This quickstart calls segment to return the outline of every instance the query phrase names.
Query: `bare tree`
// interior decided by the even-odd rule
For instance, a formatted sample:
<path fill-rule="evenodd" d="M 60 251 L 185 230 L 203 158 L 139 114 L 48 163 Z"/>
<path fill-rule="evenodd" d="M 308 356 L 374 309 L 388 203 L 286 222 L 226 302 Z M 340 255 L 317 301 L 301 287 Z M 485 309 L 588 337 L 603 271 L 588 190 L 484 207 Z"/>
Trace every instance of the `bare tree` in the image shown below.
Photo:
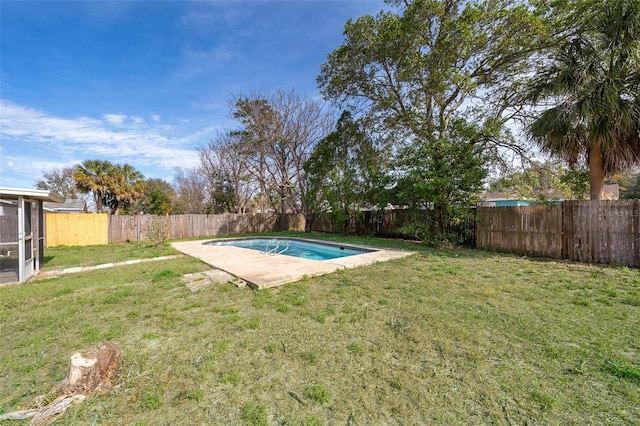
<path fill-rule="evenodd" d="M 229 132 L 231 150 L 234 154 L 233 160 L 241 164 L 257 183 L 259 193 L 258 200 L 278 212 L 286 212 L 299 213 L 304 211 L 303 203 L 306 186 L 303 167 L 317 142 L 331 132 L 335 122 L 335 116 L 326 110 L 323 102 L 301 97 L 293 89 L 279 90 L 274 93 L 254 93 L 247 95 L 237 95 L 230 102 L 232 115 L 242 124 L 239 130 Z"/>
<path fill-rule="evenodd" d="M 207 213 L 207 183 L 203 172 L 196 168 L 187 169 L 177 168 L 174 175 L 175 187 L 177 197 L 176 202 L 175 213 L 180 214 L 202 214 Z"/>
<path fill-rule="evenodd" d="M 77 199 L 80 194 L 76 187 L 76 183 L 73 177 L 73 167 L 65 167 L 60 169 L 56 168 L 48 170 L 43 170 L 42 178 L 36 181 L 36 185 L 37 189 L 52 191 L 68 199 Z"/>
<path fill-rule="evenodd" d="M 245 161 L 236 149 L 239 139 L 237 133 L 221 132 L 206 145 L 198 148 L 198 152 L 200 160 L 200 167 L 207 179 L 208 190 L 215 210 L 229 211 L 237 213 L 247 213 L 251 207 L 252 199 L 258 192 L 258 183 L 255 177 L 249 171 L 246 166 Z"/>

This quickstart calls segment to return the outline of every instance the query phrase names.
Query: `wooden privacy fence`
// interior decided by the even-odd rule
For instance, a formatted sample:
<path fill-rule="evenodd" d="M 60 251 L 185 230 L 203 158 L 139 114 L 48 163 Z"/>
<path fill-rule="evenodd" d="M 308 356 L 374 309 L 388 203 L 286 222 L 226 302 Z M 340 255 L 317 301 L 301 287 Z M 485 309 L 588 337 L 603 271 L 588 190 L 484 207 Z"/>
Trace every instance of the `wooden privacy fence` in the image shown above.
<path fill-rule="evenodd" d="M 49 213 L 45 215 L 45 243 L 47 247 L 64 246 L 78 246 L 99 245 L 108 243 L 108 214 L 73 214 L 59 213 L 51 214 Z"/>
<path fill-rule="evenodd" d="M 304 219 L 303 215 L 267 213 L 263 214 L 180 215 L 162 216 L 145 215 L 129 216 L 98 214 L 71 214 L 49 213 L 46 217 L 46 247 L 66 245 L 84 246 L 106 244 L 111 242 L 148 241 L 154 227 L 168 233 L 169 239 L 181 239 L 211 236 L 284 231 L 304 231 Z"/>
<path fill-rule="evenodd" d="M 476 248 L 505 251 L 526 255 L 568 259 L 581 262 L 613 263 L 640 268 L 640 200 L 621 200 L 616 201 L 566 201 L 561 204 L 518 207 L 477 207 L 476 212 L 476 225 L 471 222 L 463 227 L 470 229 L 464 237 L 467 243 L 476 238 Z M 111 216 L 104 214 L 56 214 L 46 214 L 46 243 L 48 247 L 63 245 L 93 245 L 111 242 L 148 241 L 149 231 L 154 224 L 162 224 L 168 232 L 170 239 L 177 239 L 250 233 L 274 232 L 291 230 L 304 231 L 305 221 L 302 215 L 246 214 L 151 216 Z M 402 236 L 398 230 L 403 221 L 405 212 L 396 210 L 378 216 L 370 212 L 351 218 L 347 233 L 354 235 Z M 336 225 L 326 217 L 312 223 L 312 231 L 336 232 Z"/>
<path fill-rule="evenodd" d="M 573 261 L 593 263 L 611 263 L 640 268 L 640 200 L 618 200 L 616 201 L 566 201 L 561 204 L 518 207 L 479 207 L 477 211 L 476 246 L 481 249 L 506 251 L 519 254 L 567 259 Z"/>
<path fill-rule="evenodd" d="M 557 205 L 543 205 L 520 207 L 478 207 L 476 214 L 476 247 L 480 249 L 505 251 L 529 255 L 557 258 L 562 258 L 562 205 Z"/>
<path fill-rule="evenodd" d="M 640 267 L 640 200 L 621 200 L 619 201 L 592 201 L 588 202 L 570 201 L 563 203 L 563 254 L 565 258 L 581 262 L 594 263 L 615 263 L 628 266 Z"/>
<path fill-rule="evenodd" d="M 289 222 L 285 217 L 293 215 L 261 214 L 250 215 L 244 214 L 223 214 L 219 215 L 180 215 L 158 216 L 147 215 L 129 216 L 111 216 L 109 222 L 109 242 L 144 241 L 149 239 L 149 231 L 158 224 L 168 231 L 168 239 L 179 239 L 238 234 L 272 232 L 280 230 L 297 230 L 288 227 Z M 284 223 L 286 227 L 279 227 Z M 304 230 L 304 223 L 301 229 Z"/>

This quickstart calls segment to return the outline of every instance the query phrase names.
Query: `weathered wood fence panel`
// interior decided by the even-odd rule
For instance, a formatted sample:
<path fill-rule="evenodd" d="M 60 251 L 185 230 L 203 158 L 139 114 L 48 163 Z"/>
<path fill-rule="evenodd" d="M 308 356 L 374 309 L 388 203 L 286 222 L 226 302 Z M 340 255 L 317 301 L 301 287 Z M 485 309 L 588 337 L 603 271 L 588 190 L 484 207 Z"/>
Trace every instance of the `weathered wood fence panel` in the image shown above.
<path fill-rule="evenodd" d="M 274 214 L 258 214 L 254 215 L 234 214 L 223 214 L 219 215 L 187 215 L 167 216 L 169 219 L 169 239 L 176 239 L 192 238 L 208 236 L 231 235 L 249 233 L 253 233 L 272 232 L 277 230 L 278 215 Z M 148 228 L 150 222 L 143 226 L 143 230 Z"/>
<path fill-rule="evenodd" d="M 401 237 L 403 234 L 398 230 L 406 223 L 405 210 L 391 210 L 380 213 L 369 211 L 360 212 L 351 216 L 348 221 L 346 235 L 367 236 L 392 237 Z M 342 233 L 343 224 L 338 224 L 328 213 L 318 215 L 312 223 L 311 230 L 316 232 L 331 233 Z"/>
<path fill-rule="evenodd" d="M 563 203 L 564 213 L 563 223 L 564 233 L 563 239 L 564 257 L 570 260 L 589 263 L 613 263 L 635 267 L 640 267 L 640 200 L 620 200 L 616 201 L 567 201 Z"/>
<path fill-rule="evenodd" d="M 149 231 L 160 223 L 168 232 L 169 239 L 183 239 L 213 236 L 272 232 L 294 230 L 304 230 L 304 218 L 300 215 L 295 215 L 266 213 L 250 215 L 246 214 L 196 215 L 181 215 L 159 216 L 146 215 L 130 216 L 109 216 L 109 242 L 144 241 L 149 240 Z"/>
<path fill-rule="evenodd" d="M 53 213 L 45 215 L 45 231 L 46 235 L 45 240 L 47 247 L 65 246 L 82 246 L 107 244 L 109 242 L 108 225 L 108 214 L 91 214 Z"/>
<path fill-rule="evenodd" d="M 110 215 L 108 222 L 108 242 L 115 242 L 138 241 L 140 234 L 140 225 L 139 216 L 130 216 Z"/>
<path fill-rule="evenodd" d="M 476 247 L 481 249 L 507 251 L 514 253 L 535 256 L 558 258 L 562 258 L 562 205 L 539 205 L 535 206 L 507 207 L 478 207 L 476 214 Z"/>
<path fill-rule="evenodd" d="M 534 256 L 558 258 L 587 263 L 602 263 L 617 264 L 640 268 L 640 200 L 617 200 L 615 201 L 566 201 L 561 204 L 518 207 L 481 207 L 477 209 L 476 248 L 490 250 L 499 250 Z"/>

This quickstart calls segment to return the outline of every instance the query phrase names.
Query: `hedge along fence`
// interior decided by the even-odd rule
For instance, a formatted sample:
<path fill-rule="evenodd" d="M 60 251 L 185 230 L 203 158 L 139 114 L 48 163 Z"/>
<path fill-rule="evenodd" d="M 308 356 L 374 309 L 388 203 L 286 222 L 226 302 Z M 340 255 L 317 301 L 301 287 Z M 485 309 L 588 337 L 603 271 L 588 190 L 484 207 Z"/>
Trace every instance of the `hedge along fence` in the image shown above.
<path fill-rule="evenodd" d="M 167 232 L 169 239 L 183 239 L 213 236 L 286 231 L 304 231 L 304 219 L 303 215 L 269 213 L 261 214 L 181 215 L 158 216 L 152 215 L 129 216 L 100 214 L 72 214 L 48 213 L 46 225 L 46 246 L 51 247 L 64 245 L 71 246 L 99 245 L 113 242 L 148 241 L 153 227 L 160 227 Z"/>
<path fill-rule="evenodd" d="M 408 209 L 396 209 L 379 212 L 373 211 L 361 211 L 351 216 L 347 224 L 346 234 L 358 236 L 373 236 L 387 238 L 406 238 L 411 237 L 401 231 L 402 227 L 418 216 L 420 220 L 429 221 L 434 213 L 432 210 L 412 211 Z M 445 231 L 455 235 L 467 246 L 475 246 L 475 211 L 470 214 L 463 222 L 450 224 Z M 341 226 L 327 213 L 316 216 L 310 225 L 310 229 L 315 232 L 332 233 L 340 233 Z"/>

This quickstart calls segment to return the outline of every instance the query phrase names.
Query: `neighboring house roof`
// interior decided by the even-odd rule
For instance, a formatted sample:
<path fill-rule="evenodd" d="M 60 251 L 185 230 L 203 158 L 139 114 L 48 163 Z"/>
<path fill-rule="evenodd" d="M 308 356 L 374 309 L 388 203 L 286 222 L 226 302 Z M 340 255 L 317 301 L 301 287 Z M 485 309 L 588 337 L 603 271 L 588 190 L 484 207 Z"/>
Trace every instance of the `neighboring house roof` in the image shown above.
<path fill-rule="evenodd" d="M 483 202 L 489 202 L 513 200 L 526 200 L 527 198 L 515 192 L 496 192 L 479 194 L 479 196 Z M 539 192 L 543 199 L 548 200 L 556 200 L 560 201 L 564 200 L 564 196 L 561 191 L 555 188 L 550 188 Z M 610 185 L 604 185 L 604 200 L 619 200 L 619 188 L 618 184 L 612 184 Z"/>
<path fill-rule="evenodd" d="M 62 203 L 44 202 L 43 207 L 45 211 L 64 213 L 83 213 L 87 212 L 86 200 L 80 199 L 67 199 Z"/>
<path fill-rule="evenodd" d="M 481 201 L 496 201 L 513 200 L 517 200 L 522 198 L 518 193 L 514 192 L 493 192 L 491 193 L 483 193 L 478 196 L 483 200 Z"/>

